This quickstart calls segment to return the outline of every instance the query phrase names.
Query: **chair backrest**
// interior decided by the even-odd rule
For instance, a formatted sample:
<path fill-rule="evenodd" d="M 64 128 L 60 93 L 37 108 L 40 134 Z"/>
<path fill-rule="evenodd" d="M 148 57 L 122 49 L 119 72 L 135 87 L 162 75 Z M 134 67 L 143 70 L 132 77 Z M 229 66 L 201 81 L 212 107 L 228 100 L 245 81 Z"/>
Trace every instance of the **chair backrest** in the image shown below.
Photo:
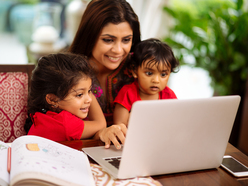
<path fill-rule="evenodd" d="M 246 87 L 244 96 L 242 112 L 242 116 L 240 130 L 238 145 L 238 147 L 241 151 L 247 155 L 248 155 L 248 78 L 247 80 Z"/>
<path fill-rule="evenodd" d="M 30 84 L 32 72 L 36 65 L 32 64 L 15 65 L 13 64 L 9 65 L 1 64 L 0 67 L 0 140 L 6 142 L 12 142 L 17 138 L 21 136 L 26 134 L 24 128 L 25 121 L 27 117 L 27 105 L 28 89 Z"/>

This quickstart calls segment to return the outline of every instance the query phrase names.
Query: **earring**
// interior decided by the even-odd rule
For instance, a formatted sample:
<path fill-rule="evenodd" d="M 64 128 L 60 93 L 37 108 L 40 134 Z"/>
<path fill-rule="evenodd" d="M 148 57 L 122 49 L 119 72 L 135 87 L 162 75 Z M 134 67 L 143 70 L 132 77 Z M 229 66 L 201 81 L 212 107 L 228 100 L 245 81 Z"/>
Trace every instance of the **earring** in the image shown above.
<path fill-rule="evenodd" d="M 136 74 L 132 75 L 135 77 L 133 78 L 137 78 L 137 75 Z"/>

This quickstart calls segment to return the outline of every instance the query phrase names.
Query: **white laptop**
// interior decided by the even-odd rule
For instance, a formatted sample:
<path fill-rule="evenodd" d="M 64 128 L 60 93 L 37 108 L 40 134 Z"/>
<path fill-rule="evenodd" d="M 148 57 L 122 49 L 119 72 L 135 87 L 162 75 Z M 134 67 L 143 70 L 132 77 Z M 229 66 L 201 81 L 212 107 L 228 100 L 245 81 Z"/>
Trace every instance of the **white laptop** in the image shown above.
<path fill-rule="evenodd" d="M 113 145 L 110 149 L 105 149 L 104 146 L 85 148 L 82 149 L 85 153 L 98 163 L 109 173 L 115 178 L 122 179 L 130 178 L 138 176 L 145 176 L 165 174 L 216 168 L 221 164 L 233 125 L 236 115 L 240 100 L 240 96 L 222 96 L 218 97 L 184 100 L 162 100 L 140 101 L 134 103 L 131 111 L 125 144 L 121 150 L 117 150 Z M 116 162 L 121 157 L 119 168 L 112 164 Z M 109 159 L 117 158 L 113 160 Z"/>

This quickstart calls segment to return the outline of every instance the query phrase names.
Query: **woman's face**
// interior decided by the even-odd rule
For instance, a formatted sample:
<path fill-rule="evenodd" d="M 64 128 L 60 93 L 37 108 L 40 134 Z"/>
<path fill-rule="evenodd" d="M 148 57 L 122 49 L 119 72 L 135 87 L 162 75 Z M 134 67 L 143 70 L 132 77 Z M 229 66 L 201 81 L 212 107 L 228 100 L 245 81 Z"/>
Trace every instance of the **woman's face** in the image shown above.
<path fill-rule="evenodd" d="M 110 71 L 112 71 L 118 68 L 118 67 L 121 63 L 127 56 L 131 49 L 132 44 L 133 32 L 128 22 L 124 22 L 117 24 L 109 23 L 105 26 L 104 26 L 96 43 L 94 47 L 92 53 L 92 57 L 89 59 L 96 63 L 99 72 Z"/>

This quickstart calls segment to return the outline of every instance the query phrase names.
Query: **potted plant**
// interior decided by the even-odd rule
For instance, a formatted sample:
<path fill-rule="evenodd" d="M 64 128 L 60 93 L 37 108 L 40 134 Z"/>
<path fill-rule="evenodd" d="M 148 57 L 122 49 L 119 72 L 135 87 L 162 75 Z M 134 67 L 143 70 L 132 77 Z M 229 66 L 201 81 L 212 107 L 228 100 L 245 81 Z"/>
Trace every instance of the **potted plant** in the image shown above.
<path fill-rule="evenodd" d="M 248 14 L 244 9 L 243 5 L 243 0 L 231 1 L 199 1 L 195 0 L 191 8 L 192 11 L 187 10 L 186 8 L 182 9 L 175 7 L 164 7 L 164 10 L 173 18 L 174 22 L 173 26 L 169 29 L 169 33 L 164 40 L 166 42 L 171 46 L 182 64 L 203 68 L 208 72 L 211 79 L 211 85 L 214 89 L 215 95 L 240 95 L 242 99 L 244 93 L 248 70 Z M 238 137 L 242 103 L 241 102 L 238 114 L 234 126 L 230 140 L 231 143 L 236 146 Z M 193 57 L 193 62 L 187 61 L 187 56 Z"/>

